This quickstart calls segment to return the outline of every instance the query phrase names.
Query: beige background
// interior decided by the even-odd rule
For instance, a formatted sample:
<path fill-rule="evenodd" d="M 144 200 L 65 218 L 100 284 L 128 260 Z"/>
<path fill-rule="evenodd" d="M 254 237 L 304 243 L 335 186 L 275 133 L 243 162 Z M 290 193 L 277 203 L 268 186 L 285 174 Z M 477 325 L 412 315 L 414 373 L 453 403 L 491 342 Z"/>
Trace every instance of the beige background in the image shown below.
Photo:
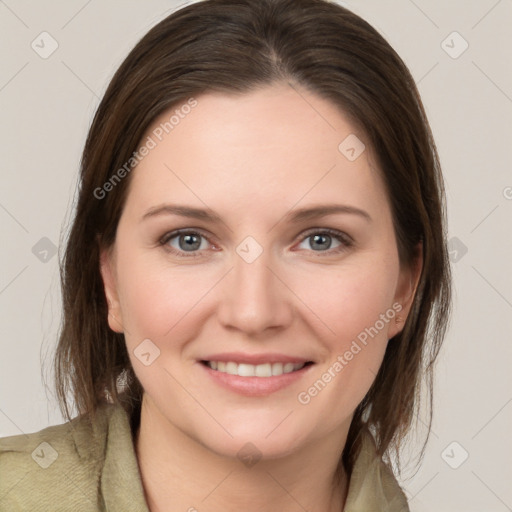
<path fill-rule="evenodd" d="M 512 229 L 512 178 L 510 153 L 512 129 L 511 0 L 448 1 L 406 0 L 355 0 L 343 3 L 376 27 L 402 56 L 417 81 L 436 138 L 447 183 L 449 222 L 456 293 L 453 320 L 439 363 L 434 427 L 422 467 L 415 475 L 411 464 L 400 480 L 409 497 L 412 511 L 493 512 L 512 510 L 511 465 L 512 388 L 511 384 L 512 346 Z M 181 2 L 157 0 L 146 1 L 90 0 L 31 2 L 23 0 L 0 0 L 0 131 L 1 159 L 0 224 L 2 232 L 0 271 L 1 342 L 0 373 L 0 436 L 28 433 L 63 421 L 53 397 L 51 374 L 45 373 L 49 388 L 42 383 L 41 361 L 51 361 L 60 318 L 58 256 L 51 251 L 58 246 L 64 221 L 70 218 L 81 150 L 91 118 L 110 77 L 137 40 Z M 32 41 L 40 53 L 51 49 L 52 37 L 59 47 L 45 60 L 31 46 Z M 459 55 L 466 41 L 470 47 Z M 45 30 L 51 36 L 39 36 Z"/>

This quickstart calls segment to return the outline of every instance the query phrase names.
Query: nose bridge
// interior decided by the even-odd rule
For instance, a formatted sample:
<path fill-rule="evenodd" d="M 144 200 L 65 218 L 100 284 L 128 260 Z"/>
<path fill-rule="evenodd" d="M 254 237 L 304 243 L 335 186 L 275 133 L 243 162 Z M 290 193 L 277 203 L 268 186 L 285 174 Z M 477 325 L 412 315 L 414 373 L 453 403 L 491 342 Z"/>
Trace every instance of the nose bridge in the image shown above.
<path fill-rule="evenodd" d="M 291 308 L 286 286 L 276 276 L 277 270 L 270 251 L 266 250 L 253 239 L 249 237 L 236 247 L 236 252 L 233 256 L 233 268 L 229 273 L 220 299 L 221 303 L 218 312 L 220 321 L 226 326 L 230 326 L 253 334 L 271 327 L 281 327 L 287 324 L 291 318 Z"/>

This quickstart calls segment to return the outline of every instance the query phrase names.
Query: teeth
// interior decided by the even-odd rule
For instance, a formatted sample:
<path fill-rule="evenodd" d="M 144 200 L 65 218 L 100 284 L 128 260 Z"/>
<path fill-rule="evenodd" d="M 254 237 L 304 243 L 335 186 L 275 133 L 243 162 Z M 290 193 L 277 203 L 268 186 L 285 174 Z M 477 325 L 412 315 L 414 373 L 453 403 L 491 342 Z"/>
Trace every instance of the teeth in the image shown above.
<path fill-rule="evenodd" d="M 225 368 L 225 372 L 232 375 L 237 375 L 238 367 L 238 366 L 236 363 L 232 362 L 227 362 Z"/>
<path fill-rule="evenodd" d="M 254 375 L 258 377 L 269 377 L 273 375 L 272 367 L 273 366 L 269 363 L 265 364 L 262 364 L 255 366 Z M 276 376 L 277 374 L 277 368 L 276 370 Z M 278 364 L 280 363 L 275 363 Z"/>
<path fill-rule="evenodd" d="M 214 370 L 233 375 L 237 375 L 243 377 L 264 377 L 277 376 L 299 370 L 305 366 L 305 363 L 266 363 L 257 365 L 253 365 L 244 363 L 238 364 L 234 362 L 208 361 L 207 365 Z"/>

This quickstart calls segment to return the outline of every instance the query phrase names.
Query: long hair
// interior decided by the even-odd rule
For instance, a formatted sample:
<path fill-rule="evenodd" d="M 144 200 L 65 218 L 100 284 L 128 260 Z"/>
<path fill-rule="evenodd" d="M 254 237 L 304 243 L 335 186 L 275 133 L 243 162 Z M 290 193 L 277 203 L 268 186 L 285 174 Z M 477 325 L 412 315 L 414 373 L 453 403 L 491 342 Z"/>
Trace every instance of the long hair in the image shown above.
<path fill-rule="evenodd" d="M 129 173 L 103 197 L 97 192 L 129 161 L 152 121 L 166 110 L 204 92 L 215 91 L 238 95 L 277 82 L 304 88 L 338 106 L 345 115 L 362 130 L 376 155 L 391 207 L 401 266 L 412 264 L 416 245 L 423 243 L 423 268 L 410 314 L 402 331 L 389 344 L 375 381 L 355 411 L 341 462 L 349 473 L 360 448 L 362 428 L 372 429 L 379 454 L 387 457 L 393 446 L 397 451 L 420 405 L 421 381 L 426 380 L 432 421 L 433 366 L 447 328 L 451 299 L 451 279 L 446 240 L 446 217 L 443 181 L 436 147 L 416 85 L 404 62 L 378 32 L 356 14 L 327 0 L 204 0 L 179 9 L 154 26 L 131 51 L 113 77 L 95 114 L 83 152 L 76 210 L 61 264 L 63 318 L 55 360 L 56 390 L 62 412 L 70 420 L 69 393 L 79 414 L 94 414 L 100 404 L 108 400 L 139 409 L 143 390 L 131 366 L 123 335 L 110 330 L 107 321 L 108 310 L 99 265 L 100 248 L 112 247 L 130 181 Z"/>

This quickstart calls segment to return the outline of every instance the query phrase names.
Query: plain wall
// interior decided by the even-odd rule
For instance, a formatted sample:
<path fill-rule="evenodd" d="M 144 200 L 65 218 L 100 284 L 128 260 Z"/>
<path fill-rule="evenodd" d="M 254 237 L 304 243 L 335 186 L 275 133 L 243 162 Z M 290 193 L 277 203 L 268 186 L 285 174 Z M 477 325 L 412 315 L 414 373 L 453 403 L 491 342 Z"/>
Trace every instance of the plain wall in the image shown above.
<path fill-rule="evenodd" d="M 417 82 L 434 133 L 446 181 L 455 294 L 453 318 L 437 368 L 434 425 L 423 463 L 417 474 L 407 470 L 401 478 L 414 512 L 499 512 L 512 509 L 511 461 L 512 389 L 511 383 L 512 343 L 512 177 L 510 151 L 512 144 L 512 3 L 508 0 L 468 1 L 357 0 L 341 3 L 360 15 L 382 33 L 408 65 Z M 63 225 L 70 218 L 81 152 L 92 116 L 111 76 L 135 43 L 154 25 L 182 3 L 169 1 L 44 1 L 7 0 L 0 3 L 0 137 L 1 153 L 0 224 L 2 231 L 0 272 L 1 342 L 0 373 L 0 436 L 32 432 L 63 421 L 53 395 L 51 365 L 60 319 L 60 296 L 57 255 Z M 409 445 L 414 454 L 424 432 L 419 420 L 418 443 Z M 48 58 L 42 58 L 54 45 L 53 38 L 59 46 Z M 46 386 L 43 382 L 42 361 L 45 365 Z"/>

